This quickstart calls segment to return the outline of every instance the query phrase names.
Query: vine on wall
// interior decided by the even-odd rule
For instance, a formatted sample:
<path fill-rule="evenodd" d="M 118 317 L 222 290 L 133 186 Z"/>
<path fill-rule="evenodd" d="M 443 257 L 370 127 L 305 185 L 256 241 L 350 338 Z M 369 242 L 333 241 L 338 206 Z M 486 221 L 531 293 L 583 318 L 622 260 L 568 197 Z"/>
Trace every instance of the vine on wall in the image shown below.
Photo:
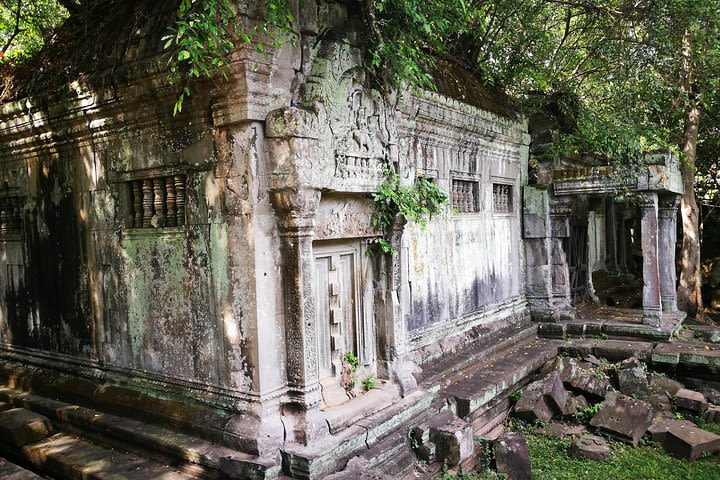
<path fill-rule="evenodd" d="M 427 177 L 419 176 L 413 185 L 401 185 L 399 174 L 387 168 L 384 172 L 386 177 L 377 192 L 370 194 L 378 210 L 373 215 L 371 221 L 373 226 L 383 231 L 383 236 L 371 240 L 382 253 L 397 253 L 390 240 L 394 223 L 398 217 L 403 221 L 413 221 L 425 229 L 428 219 L 442 210 L 442 206 L 447 203 L 447 195 Z"/>

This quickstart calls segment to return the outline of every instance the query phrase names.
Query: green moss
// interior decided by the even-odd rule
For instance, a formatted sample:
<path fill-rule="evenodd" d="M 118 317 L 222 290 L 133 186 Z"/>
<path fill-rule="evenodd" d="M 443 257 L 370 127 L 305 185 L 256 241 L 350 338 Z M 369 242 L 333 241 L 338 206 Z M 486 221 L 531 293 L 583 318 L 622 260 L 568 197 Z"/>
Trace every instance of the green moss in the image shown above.
<path fill-rule="evenodd" d="M 717 457 L 691 461 L 674 458 L 665 454 L 659 446 L 654 444 L 643 444 L 636 448 L 621 443 L 610 441 L 614 453 L 608 461 L 577 460 L 569 457 L 567 453 L 568 441 L 560 441 L 533 434 L 526 434 L 534 479 L 571 480 L 579 479 L 590 480 L 657 479 L 655 480 L 720 479 Z"/>

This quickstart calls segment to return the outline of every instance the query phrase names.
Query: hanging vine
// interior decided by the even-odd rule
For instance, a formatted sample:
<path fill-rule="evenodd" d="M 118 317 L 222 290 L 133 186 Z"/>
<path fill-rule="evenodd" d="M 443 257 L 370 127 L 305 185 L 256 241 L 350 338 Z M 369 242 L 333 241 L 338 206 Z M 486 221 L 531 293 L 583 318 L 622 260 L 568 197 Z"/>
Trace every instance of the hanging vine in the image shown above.
<path fill-rule="evenodd" d="M 377 208 L 371 219 L 372 225 L 383 232 L 383 236 L 371 240 L 382 253 L 395 253 L 396 251 L 391 242 L 392 227 L 397 218 L 407 221 L 412 221 L 416 223 L 422 228 L 426 227 L 428 219 L 442 210 L 442 206 L 447 203 L 447 195 L 434 183 L 426 177 L 422 176 L 418 177 L 413 185 L 402 185 L 399 174 L 387 168 L 384 172 L 386 177 L 379 187 L 371 196 Z"/>

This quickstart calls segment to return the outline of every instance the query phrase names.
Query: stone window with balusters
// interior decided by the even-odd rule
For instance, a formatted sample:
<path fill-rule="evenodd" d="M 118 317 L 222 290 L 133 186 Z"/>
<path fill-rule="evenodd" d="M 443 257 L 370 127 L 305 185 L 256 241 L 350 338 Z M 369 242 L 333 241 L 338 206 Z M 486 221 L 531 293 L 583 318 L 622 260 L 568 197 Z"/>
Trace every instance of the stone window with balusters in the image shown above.
<path fill-rule="evenodd" d="M 129 202 L 127 228 L 141 229 L 171 227 L 181 226 L 185 225 L 186 187 L 186 176 L 182 174 L 178 174 L 133 180 L 125 182 Z"/>
<path fill-rule="evenodd" d="M 5 196 L 0 198 L 0 235 L 20 235 L 22 228 L 21 203 L 21 197 L 17 196 Z"/>
<path fill-rule="evenodd" d="M 451 194 L 452 206 L 455 211 L 459 213 L 471 213 L 480 211 L 479 198 L 479 186 L 477 181 L 454 179 L 452 181 L 452 190 Z"/>
<path fill-rule="evenodd" d="M 495 183 L 493 186 L 493 211 L 496 213 L 511 213 L 513 210 L 513 192 L 512 185 Z"/>

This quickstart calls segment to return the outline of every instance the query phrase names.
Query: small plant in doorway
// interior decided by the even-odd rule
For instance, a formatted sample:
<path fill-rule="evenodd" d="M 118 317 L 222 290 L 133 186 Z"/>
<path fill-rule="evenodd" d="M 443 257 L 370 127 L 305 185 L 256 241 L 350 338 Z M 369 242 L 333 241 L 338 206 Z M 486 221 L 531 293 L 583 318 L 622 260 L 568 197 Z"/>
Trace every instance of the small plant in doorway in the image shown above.
<path fill-rule="evenodd" d="M 353 352 L 349 351 L 342 357 L 342 369 L 340 381 L 340 385 L 351 395 L 355 387 L 357 378 L 357 372 L 359 368 L 359 359 L 355 356 Z"/>
<path fill-rule="evenodd" d="M 371 376 L 362 381 L 362 386 L 364 391 L 369 391 L 376 387 L 377 380 L 375 375 L 371 375 Z"/>

